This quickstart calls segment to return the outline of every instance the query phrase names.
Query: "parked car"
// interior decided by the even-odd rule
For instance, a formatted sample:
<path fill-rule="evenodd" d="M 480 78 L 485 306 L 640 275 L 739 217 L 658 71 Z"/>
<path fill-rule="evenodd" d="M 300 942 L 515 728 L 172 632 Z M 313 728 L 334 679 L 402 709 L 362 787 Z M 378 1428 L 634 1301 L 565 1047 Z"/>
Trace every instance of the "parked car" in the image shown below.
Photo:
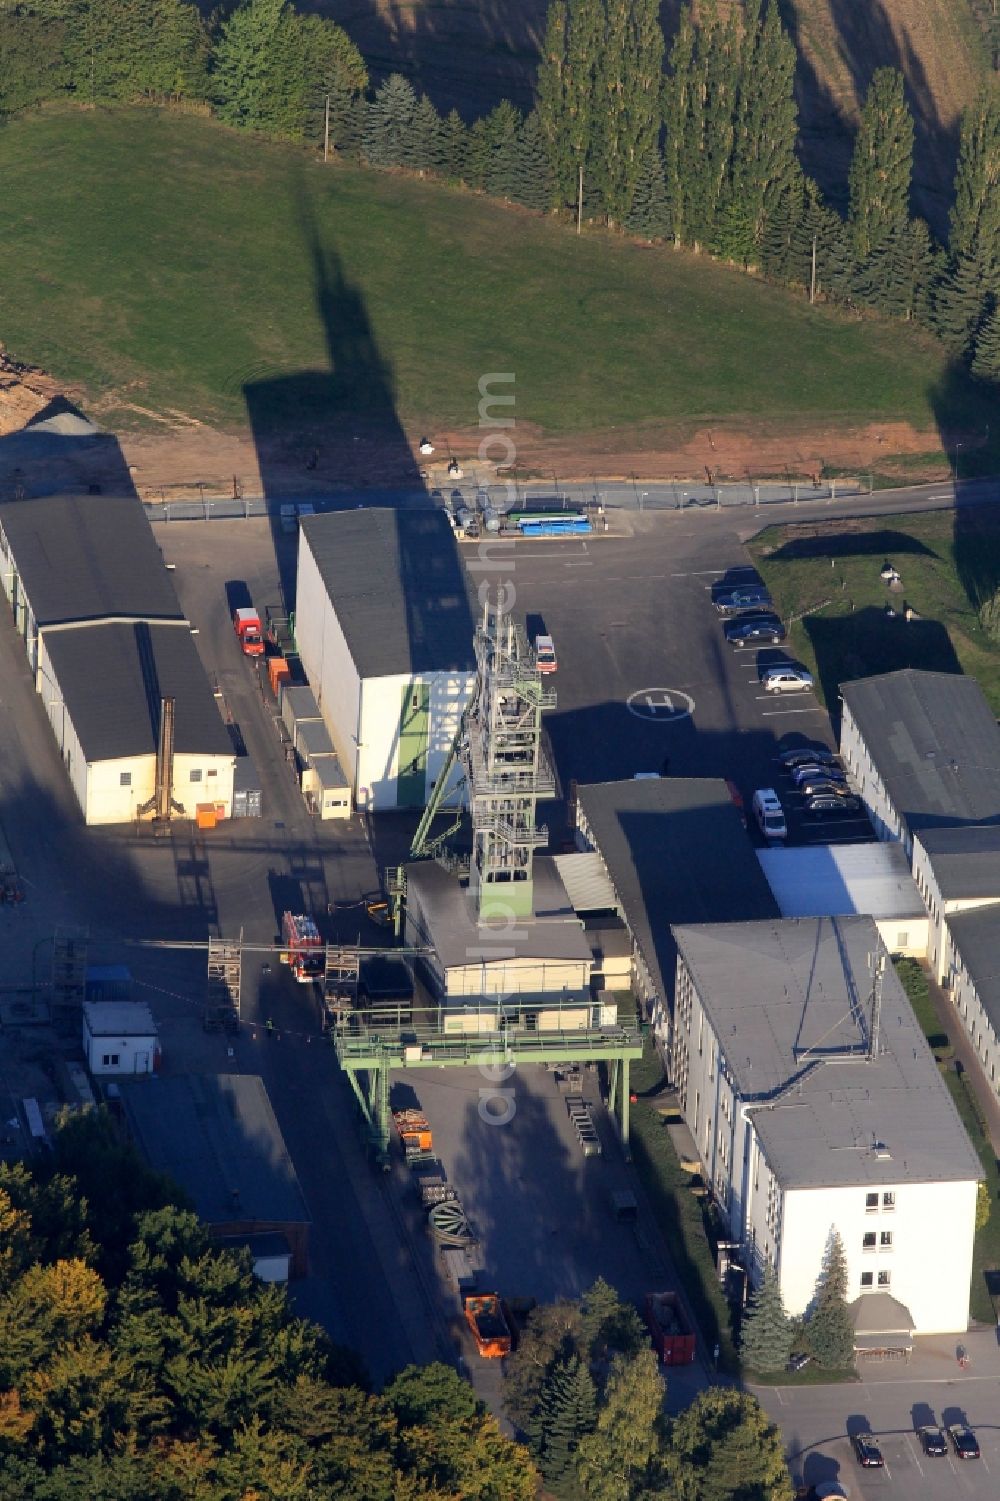
<path fill-rule="evenodd" d="M 764 668 L 760 674 L 760 682 L 766 693 L 778 693 L 811 689 L 813 685 L 812 675 L 804 668 L 790 665 Z"/>
<path fill-rule="evenodd" d="M 804 812 L 811 817 L 819 817 L 860 812 L 861 800 L 853 795 L 824 792 L 814 794 L 808 798 L 804 806 Z"/>
<path fill-rule="evenodd" d="M 799 766 L 811 763 L 815 764 L 840 763 L 839 754 L 822 746 L 809 746 L 807 747 L 794 747 L 779 753 L 775 758 L 777 764 L 789 770 Z"/>
<path fill-rule="evenodd" d="M 752 804 L 755 819 L 762 833 L 768 841 L 775 840 L 784 840 L 787 836 L 787 825 L 780 801 L 774 789 L 766 788 L 755 791 Z"/>
<path fill-rule="evenodd" d="M 980 1458 L 980 1447 L 973 1431 L 966 1424 L 955 1424 L 948 1427 L 948 1433 L 956 1454 L 960 1459 L 967 1460 Z"/>
<path fill-rule="evenodd" d="M 808 1353 L 793 1353 L 788 1360 L 786 1368 L 789 1373 L 797 1373 L 805 1368 L 812 1361 L 812 1356 Z"/>
<path fill-rule="evenodd" d="M 721 588 L 713 597 L 713 602 L 717 611 L 723 615 L 737 614 L 744 610 L 771 606 L 773 602 L 766 587 L 761 583 Z"/>
<path fill-rule="evenodd" d="M 947 1456 L 948 1449 L 944 1434 L 937 1425 L 925 1425 L 919 1429 L 919 1437 L 921 1445 L 925 1454 L 932 1457 Z"/>
<path fill-rule="evenodd" d="M 869 1433 L 863 1433 L 854 1437 L 853 1444 L 858 1463 L 864 1468 L 882 1468 L 884 1464 L 883 1456 L 873 1436 Z"/>
<path fill-rule="evenodd" d="M 798 786 L 797 790 L 807 798 L 823 794 L 837 795 L 845 798 L 851 795 L 845 783 L 829 777 L 822 771 L 804 779 Z"/>
<path fill-rule="evenodd" d="M 777 616 L 765 614 L 759 615 L 746 615 L 726 622 L 724 632 L 726 639 L 732 644 L 738 645 L 746 642 L 765 641 L 776 644 L 784 640 L 786 635 L 785 627 Z"/>
<path fill-rule="evenodd" d="M 847 778 L 843 768 L 832 762 L 825 763 L 810 763 L 794 768 L 790 775 L 794 785 L 799 786 L 804 782 L 814 777 L 821 776 L 829 780 L 846 783 Z"/>

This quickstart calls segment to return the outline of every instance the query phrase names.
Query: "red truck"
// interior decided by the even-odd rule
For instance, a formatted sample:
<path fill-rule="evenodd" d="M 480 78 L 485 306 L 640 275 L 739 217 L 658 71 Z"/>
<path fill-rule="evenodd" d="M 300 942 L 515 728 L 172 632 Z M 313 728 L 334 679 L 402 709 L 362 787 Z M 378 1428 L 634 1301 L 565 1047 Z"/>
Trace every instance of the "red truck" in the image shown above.
<path fill-rule="evenodd" d="M 686 1320 L 677 1294 L 672 1292 L 649 1293 L 645 1298 L 644 1314 L 654 1347 L 663 1365 L 680 1365 L 693 1363 L 695 1356 L 695 1337 Z"/>
<path fill-rule="evenodd" d="M 254 657 L 263 655 L 265 647 L 260 618 L 256 609 L 249 607 L 240 607 L 235 610 L 233 616 L 234 628 L 244 654 Z"/>
<path fill-rule="evenodd" d="M 288 964 L 297 981 L 301 983 L 309 983 L 323 978 L 325 962 L 325 948 L 315 921 L 309 916 L 295 914 L 285 911 L 282 921 L 282 946 L 281 962 Z"/>

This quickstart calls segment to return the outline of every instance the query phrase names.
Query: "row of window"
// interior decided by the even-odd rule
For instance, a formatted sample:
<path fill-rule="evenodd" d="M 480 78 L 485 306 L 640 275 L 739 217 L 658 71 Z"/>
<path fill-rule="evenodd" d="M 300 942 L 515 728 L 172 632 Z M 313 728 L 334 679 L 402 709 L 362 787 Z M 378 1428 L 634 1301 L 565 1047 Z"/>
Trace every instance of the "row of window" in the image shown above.
<path fill-rule="evenodd" d="M 895 1191 L 883 1191 L 881 1195 L 877 1192 L 870 1192 L 866 1194 L 866 1213 L 878 1212 L 880 1208 L 885 1212 L 892 1212 L 895 1208 Z"/>
<path fill-rule="evenodd" d="M 863 1234 L 863 1251 L 873 1251 L 878 1247 L 884 1250 L 891 1249 L 893 1244 L 893 1232 L 884 1230 L 878 1233 L 873 1231 Z"/>
<path fill-rule="evenodd" d="M 862 1290 L 870 1290 L 876 1285 L 881 1289 L 885 1289 L 891 1286 L 891 1271 L 887 1270 L 879 1270 L 876 1274 L 871 1271 L 862 1272 L 860 1278 L 860 1286 Z M 877 1274 L 877 1285 L 875 1280 Z"/>
<path fill-rule="evenodd" d="M 129 788 L 132 784 L 132 773 L 128 771 L 124 771 L 120 773 L 120 786 Z M 202 771 L 199 767 L 190 771 L 189 778 L 190 782 L 197 783 L 202 781 Z M 209 778 L 216 777 L 218 774 L 217 768 L 209 768 L 206 774 Z"/>

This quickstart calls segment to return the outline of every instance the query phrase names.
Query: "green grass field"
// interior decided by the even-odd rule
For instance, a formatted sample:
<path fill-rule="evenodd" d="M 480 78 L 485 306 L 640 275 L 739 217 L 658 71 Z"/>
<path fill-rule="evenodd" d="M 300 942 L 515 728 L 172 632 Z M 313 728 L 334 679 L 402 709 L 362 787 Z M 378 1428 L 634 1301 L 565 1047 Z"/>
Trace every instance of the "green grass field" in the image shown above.
<path fill-rule="evenodd" d="M 405 422 L 440 427 L 476 423 L 479 376 L 488 371 L 516 372 L 517 418 L 554 434 L 628 429 L 653 439 L 711 422 L 762 424 L 781 432 L 901 418 L 923 427 L 960 408 L 969 392 L 948 375 L 939 345 L 913 329 L 849 318 L 696 257 L 632 245 L 598 233 L 577 238 L 563 226 L 431 184 L 339 165 L 325 169 L 302 151 L 237 135 L 208 120 L 154 109 L 86 112 L 60 108 L 13 120 L 0 131 L 0 335 L 10 352 L 83 387 L 104 413 L 128 419 L 129 405 L 234 423 L 244 419 L 243 383 L 329 367 L 335 348 L 337 402 L 367 411 L 384 390 Z"/>
<path fill-rule="evenodd" d="M 978 604 L 1000 583 L 1000 514 L 992 507 L 969 511 L 929 513 L 766 530 L 750 544 L 750 551 L 783 617 L 791 623 L 788 648 L 812 670 L 828 707 L 837 718 L 837 690 L 842 681 L 907 667 L 965 672 L 977 678 L 995 712 L 1000 716 L 1000 647 L 985 633 L 978 616 Z M 884 560 L 890 560 L 901 576 L 902 592 L 891 594 L 879 575 Z M 908 603 L 920 618 L 907 622 L 902 615 Z M 886 616 L 887 603 L 898 613 Z"/>

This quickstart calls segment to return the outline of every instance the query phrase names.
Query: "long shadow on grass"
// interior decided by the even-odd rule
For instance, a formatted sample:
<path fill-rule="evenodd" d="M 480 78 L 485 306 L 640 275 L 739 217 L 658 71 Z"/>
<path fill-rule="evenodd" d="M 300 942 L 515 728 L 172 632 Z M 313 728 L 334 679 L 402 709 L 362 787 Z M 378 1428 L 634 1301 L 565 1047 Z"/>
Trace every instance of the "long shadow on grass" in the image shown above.
<path fill-rule="evenodd" d="M 890 616 L 885 608 L 871 606 L 844 614 L 807 616 L 804 625 L 814 651 L 822 687 L 835 729 L 839 732 L 840 707 L 839 690 L 842 682 L 910 668 L 959 674 L 962 670 L 946 628 L 937 620 L 904 618 L 902 599 L 891 604 L 894 614 Z"/>
<path fill-rule="evenodd" d="M 900 531 L 886 529 L 879 531 L 846 531 L 834 534 L 827 532 L 817 535 L 793 535 L 780 549 L 768 554 L 768 561 L 801 561 L 823 558 L 831 559 L 866 556 L 891 561 L 904 554 L 934 556 L 933 552 L 920 540 Z"/>

